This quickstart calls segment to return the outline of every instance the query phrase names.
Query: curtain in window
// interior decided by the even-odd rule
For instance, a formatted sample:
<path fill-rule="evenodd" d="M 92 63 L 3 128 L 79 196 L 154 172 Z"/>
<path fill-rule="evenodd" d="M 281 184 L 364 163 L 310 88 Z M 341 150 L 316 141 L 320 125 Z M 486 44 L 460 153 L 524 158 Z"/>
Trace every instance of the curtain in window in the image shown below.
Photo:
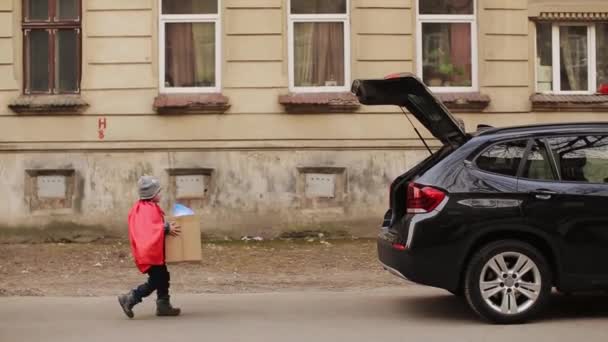
<path fill-rule="evenodd" d="M 453 65 L 461 69 L 454 75 L 453 82 L 457 85 L 464 85 L 471 86 L 470 82 L 472 79 L 472 65 L 471 42 L 471 24 L 450 24 L 450 58 Z"/>
<path fill-rule="evenodd" d="M 216 50 L 215 45 L 215 25 L 212 23 L 193 24 L 193 35 L 196 60 L 196 78 L 198 86 L 209 87 L 215 86 L 215 55 Z"/>
<path fill-rule="evenodd" d="M 314 51 L 313 38 L 314 28 L 313 24 L 305 23 L 296 23 L 294 26 L 294 43 L 295 45 L 294 50 L 295 86 L 313 86 L 313 59 Z"/>
<path fill-rule="evenodd" d="M 165 86 L 170 87 L 210 87 L 215 86 L 215 23 L 167 23 L 165 35 Z M 213 13 L 217 11 L 217 1 L 204 1 L 183 0 L 179 1 L 163 1 L 163 13 L 180 14 Z"/>
<path fill-rule="evenodd" d="M 294 24 L 294 42 L 295 85 L 304 87 L 309 86 L 341 86 L 345 85 L 344 62 L 344 23 L 298 23 Z"/>
<path fill-rule="evenodd" d="M 597 24 L 596 29 L 596 44 L 597 76 L 598 90 L 601 85 L 608 85 L 608 23 L 603 23 L 601 24 Z"/>
<path fill-rule="evenodd" d="M 195 53 L 193 43 L 193 35 L 192 24 L 176 24 L 172 23 L 166 25 L 166 80 L 167 86 L 176 87 L 185 87 L 194 85 L 194 79 Z"/>
<path fill-rule="evenodd" d="M 561 77 L 561 90 L 570 91 L 583 91 L 588 89 L 588 83 L 587 26 L 562 26 L 560 30 Z"/>
<path fill-rule="evenodd" d="M 166 70 L 165 81 L 167 86 L 172 87 L 210 87 L 215 85 L 215 25 L 212 23 L 170 23 L 166 25 Z"/>

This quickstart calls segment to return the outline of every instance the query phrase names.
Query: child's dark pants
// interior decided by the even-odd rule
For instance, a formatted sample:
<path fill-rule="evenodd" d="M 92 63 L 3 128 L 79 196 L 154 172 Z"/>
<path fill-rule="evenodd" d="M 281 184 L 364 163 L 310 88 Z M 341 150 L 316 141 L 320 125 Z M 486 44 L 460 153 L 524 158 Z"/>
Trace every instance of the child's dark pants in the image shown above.
<path fill-rule="evenodd" d="M 156 290 L 158 299 L 169 299 L 170 275 L 165 264 L 161 266 L 153 266 L 146 272 L 149 277 L 147 283 L 143 284 L 138 287 L 133 291 L 136 302 L 141 302 L 143 298 L 150 296 Z"/>

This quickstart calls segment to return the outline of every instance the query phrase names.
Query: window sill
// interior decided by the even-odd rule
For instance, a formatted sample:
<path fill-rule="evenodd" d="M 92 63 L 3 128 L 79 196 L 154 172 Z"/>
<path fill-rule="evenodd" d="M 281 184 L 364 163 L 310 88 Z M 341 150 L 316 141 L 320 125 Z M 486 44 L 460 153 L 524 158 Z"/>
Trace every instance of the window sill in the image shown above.
<path fill-rule="evenodd" d="M 219 93 L 215 93 L 211 94 L 162 94 L 156 97 L 154 101 L 154 107 L 158 114 L 220 114 L 224 113 L 230 108 L 229 99 L 225 96 Z"/>
<path fill-rule="evenodd" d="M 344 113 L 356 111 L 360 106 L 360 104 L 355 96 L 351 93 L 343 92 L 337 93 L 292 93 L 279 96 L 279 103 L 284 106 L 288 113 Z"/>
<path fill-rule="evenodd" d="M 599 94 L 581 95 L 568 95 L 546 94 L 534 94 L 531 98 L 532 105 L 534 111 L 543 112 L 574 112 L 581 111 L 604 112 L 608 112 L 608 95 Z"/>
<path fill-rule="evenodd" d="M 491 101 L 490 96 L 476 92 L 466 92 L 464 93 L 435 93 L 436 97 L 443 102 L 445 106 L 453 112 L 481 112 L 488 107 Z"/>
<path fill-rule="evenodd" d="M 8 106 L 11 110 L 18 114 L 81 114 L 89 105 L 78 95 L 22 95 L 12 101 Z"/>

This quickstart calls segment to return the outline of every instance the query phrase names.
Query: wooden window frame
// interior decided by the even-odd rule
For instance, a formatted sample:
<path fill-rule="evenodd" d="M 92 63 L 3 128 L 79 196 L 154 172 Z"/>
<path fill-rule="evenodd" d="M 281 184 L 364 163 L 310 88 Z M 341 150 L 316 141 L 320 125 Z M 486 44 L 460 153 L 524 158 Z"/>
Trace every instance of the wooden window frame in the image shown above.
<path fill-rule="evenodd" d="M 24 73 L 23 84 L 24 94 L 29 95 L 73 94 L 79 94 L 82 71 L 82 0 L 77 0 L 78 10 L 78 17 L 73 20 L 59 20 L 56 16 L 57 0 L 48 0 L 49 12 L 49 17 L 45 20 L 30 20 L 29 15 L 30 9 L 28 0 L 22 0 L 23 17 L 22 18 L 23 42 L 23 75 Z M 75 91 L 59 91 L 56 86 L 55 71 L 55 52 L 56 32 L 61 29 L 69 29 L 77 31 L 77 58 L 78 66 L 76 70 L 76 78 L 77 82 Z M 35 29 L 45 29 L 49 34 L 49 58 L 48 62 L 49 82 L 48 92 L 30 91 L 30 68 L 29 51 L 30 47 L 29 40 L 29 33 Z"/>

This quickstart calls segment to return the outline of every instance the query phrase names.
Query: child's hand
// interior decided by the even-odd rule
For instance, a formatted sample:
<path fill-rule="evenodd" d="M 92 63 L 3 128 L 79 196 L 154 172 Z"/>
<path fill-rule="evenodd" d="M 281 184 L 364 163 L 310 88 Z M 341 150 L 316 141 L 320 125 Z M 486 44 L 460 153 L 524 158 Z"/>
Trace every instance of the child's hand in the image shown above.
<path fill-rule="evenodd" d="M 170 222 L 169 235 L 177 237 L 178 236 L 181 234 L 181 226 L 179 225 L 175 222 Z"/>

